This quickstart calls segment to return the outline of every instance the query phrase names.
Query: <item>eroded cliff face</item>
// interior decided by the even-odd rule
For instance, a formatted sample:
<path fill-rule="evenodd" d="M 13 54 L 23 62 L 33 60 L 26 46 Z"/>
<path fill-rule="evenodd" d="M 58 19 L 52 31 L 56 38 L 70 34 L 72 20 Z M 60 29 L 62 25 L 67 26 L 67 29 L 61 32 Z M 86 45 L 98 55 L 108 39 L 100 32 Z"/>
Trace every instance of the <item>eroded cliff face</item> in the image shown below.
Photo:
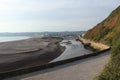
<path fill-rule="evenodd" d="M 89 39 L 97 41 L 106 43 L 107 44 L 112 45 L 115 41 L 116 40 L 120 39 L 120 6 L 112 12 L 105 20 L 98 24 L 87 32 L 84 37 Z"/>

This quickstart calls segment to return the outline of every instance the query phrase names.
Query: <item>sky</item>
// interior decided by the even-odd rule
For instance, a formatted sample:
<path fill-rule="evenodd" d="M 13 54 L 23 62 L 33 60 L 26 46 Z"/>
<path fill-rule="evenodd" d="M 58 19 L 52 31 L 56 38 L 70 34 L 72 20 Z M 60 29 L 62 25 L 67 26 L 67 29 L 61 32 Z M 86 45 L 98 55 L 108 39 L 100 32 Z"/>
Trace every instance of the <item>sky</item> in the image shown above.
<path fill-rule="evenodd" d="M 120 5 L 120 0 L 0 0 L 0 32 L 34 32 L 53 31 L 80 31 L 87 30 L 93 27 L 99 23 L 107 17 L 111 12 L 112 11 Z"/>

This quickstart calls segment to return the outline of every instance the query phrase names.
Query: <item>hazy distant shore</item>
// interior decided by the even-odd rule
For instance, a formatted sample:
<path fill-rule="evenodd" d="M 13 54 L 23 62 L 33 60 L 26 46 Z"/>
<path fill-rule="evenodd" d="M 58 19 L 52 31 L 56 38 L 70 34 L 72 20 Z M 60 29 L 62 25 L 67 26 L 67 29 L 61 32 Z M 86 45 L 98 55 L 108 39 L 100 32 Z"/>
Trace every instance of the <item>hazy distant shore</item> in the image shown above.
<path fill-rule="evenodd" d="M 14 70 L 21 69 L 25 68 L 32 67 L 48 63 L 49 62 L 60 55 L 64 50 L 65 48 L 61 46 L 60 46 L 59 42 L 62 41 L 62 38 L 49 37 L 45 37 L 43 38 L 32 38 L 23 40 L 15 41 L 6 42 L 0 43 L 0 73 L 3 72 Z"/>

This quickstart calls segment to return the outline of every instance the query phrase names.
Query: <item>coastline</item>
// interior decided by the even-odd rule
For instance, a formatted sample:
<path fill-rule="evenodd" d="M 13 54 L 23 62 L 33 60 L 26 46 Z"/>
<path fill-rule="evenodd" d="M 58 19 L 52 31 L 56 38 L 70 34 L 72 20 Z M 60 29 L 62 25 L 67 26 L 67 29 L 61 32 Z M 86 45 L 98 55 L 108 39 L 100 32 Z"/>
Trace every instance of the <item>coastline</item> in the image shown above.
<path fill-rule="evenodd" d="M 25 67 L 20 69 L 9 71 L 1 73 L 0 74 L 2 76 L 1 79 L 3 79 L 9 77 L 20 75 L 25 74 L 32 72 L 39 71 L 37 70 L 42 70 L 55 67 L 63 64 L 70 63 L 75 61 L 84 59 L 88 58 L 92 57 L 91 58 L 95 56 L 97 56 L 104 53 L 105 52 L 110 50 L 110 47 L 108 48 L 97 52 L 93 52 L 93 53 L 80 56 L 72 58 L 69 59 L 56 62 L 50 63 L 46 64 L 48 63 L 42 65 L 38 65 L 29 67 Z M 53 44 L 49 44 L 49 50 L 51 47 L 50 45 L 51 45 Z M 55 44 L 58 44 L 58 42 L 55 42 Z M 51 41 L 53 40 L 48 39 Z M 43 57 L 41 60 L 44 59 Z M 41 56 L 44 57 L 44 56 L 45 55 Z M 48 54 L 47 58 L 49 56 Z M 45 37 L 44 39 L 46 39 Z M 33 62 L 35 62 L 34 60 Z"/>
<path fill-rule="evenodd" d="M 43 65 L 48 63 L 52 60 L 59 56 L 65 49 L 65 47 L 60 46 L 59 42 L 63 41 L 62 40 L 62 38 L 48 37 L 44 38 L 32 38 L 24 40 L 15 41 L 7 42 L 0 43 L 1 44 L 0 47 L 0 52 L 5 51 L 3 53 L 0 53 L 0 78 L 4 78 L 5 77 L 10 75 L 4 75 L 4 73 L 25 69 L 32 67 Z M 33 49 L 35 50 L 32 50 Z"/>
<path fill-rule="evenodd" d="M 110 58 L 110 54 L 109 56 L 110 50 L 105 50 L 107 51 L 103 51 L 98 53 L 94 53 L 86 55 L 80 56 L 76 58 L 74 58 L 67 60 L 57 62 L 48 64 L 42 66 L 41 69 L 35 72 L 30 73 L 22 75 L 21 75 L 14 77 L 6 79 L 4 80 L 40 80 L 38 79 L 47 80 L 62 80 L 60 79 L 67 80 L 82 80 L 80 79 L 85 80 L 94 80 L 92 79 L 96 77 L 94 76 L 96 76 L 102 71 L 104 67 L 108 62 Z M 65 65 L 62 65 L 63 64 Z M 77 75 L 74 75 L 75 74 Z"/>

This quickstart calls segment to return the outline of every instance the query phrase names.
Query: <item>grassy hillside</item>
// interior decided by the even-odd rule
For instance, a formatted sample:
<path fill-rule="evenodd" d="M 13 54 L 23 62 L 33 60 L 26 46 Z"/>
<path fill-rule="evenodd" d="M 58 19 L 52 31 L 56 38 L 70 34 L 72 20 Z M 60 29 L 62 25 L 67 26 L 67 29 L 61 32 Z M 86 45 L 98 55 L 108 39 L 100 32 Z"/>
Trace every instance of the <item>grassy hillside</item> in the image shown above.
<path fill-rule="evenodd" d="M 98 78 L 98 80 L 120 80 L 120 6 L 112 12 L 106 19 L 97 25 L 93 28 L 88 31 L 85 35 L 84 37 L 88 39 L 94 40 L 95 41 L 104 43 L 108 45 L 112 46 L 112 50 L 111 55 L 112 53 L 111 59 L 109 63 L 105 68 L 104 70 Z"/>

